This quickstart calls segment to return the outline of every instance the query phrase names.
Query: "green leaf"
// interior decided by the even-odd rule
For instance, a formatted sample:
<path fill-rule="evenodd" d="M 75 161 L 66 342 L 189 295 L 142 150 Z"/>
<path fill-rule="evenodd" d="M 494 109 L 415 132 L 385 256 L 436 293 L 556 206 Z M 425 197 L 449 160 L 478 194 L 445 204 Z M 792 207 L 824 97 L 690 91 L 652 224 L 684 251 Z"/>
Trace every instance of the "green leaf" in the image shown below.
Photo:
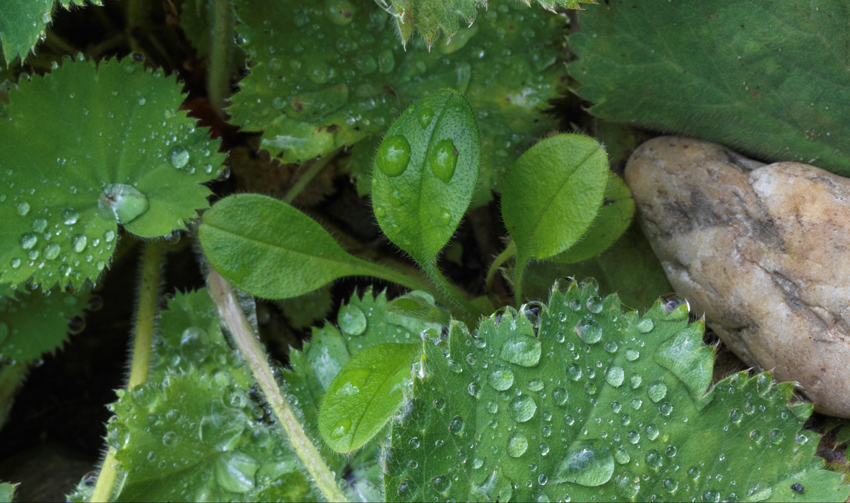
<path fill-rule="evenodd" d="M 277 199 L 255 194 L 236 194 L 221 200 L 205 213 L 199 229 L 199 238 L 206 257 L 217 271 L 226 279 L 242 290 L 259 297 L 275 299 L 299 296 L 323 286 L 343 276 L 370 274 L 369 264 L 346 253 L 321 225 L 291 206 Z"/>
<path fill-rule="evenodd" d="M 115 246 L 119 222 L 129 232 L 148 238 L 169 235 L 173 229 L 186 229 L 186 221 L 196 217 L 196 209 L 205 208 L 210 190 L 200 184 L 218 176 L 225 155 L 216 153 L 219 142 L 210 140 L 205 129 L 195 128 L 195 121 L 177 109 L 184 98 L 176 79 L 145 71 L 142 65 L 127 59 L 95 63 L 69 60 L 49 74 L 20 81 L 4 111 L 10 120 L 0 121 L 0 159 L 4 159 L 0 177 L 0 222 L 0 282 L 20 284 L 28 280 L 47 290 L 57 283 L 78 288 L 87 280 L 94 281 L 109 262 Z"/>
<path fill-rule="evenodd" d="M 4 0 L 0 10 L 0 41 L 5 59 L 10 62 L 18 56 L 25 60 L 29 53 L 45 35 L 45 29 L 51 20 L 54 7 L 54 0 Z M 81 0 L 57 0 L 55 4 L 67 9 L 73 6 L 84 6 L 85 2 Z M 99 4 L 96 1 L 91 3 Z"/>
<path fill-rule="evenodd" d="M 487 6 L 487 0 L 392 0 L 393 14 L 396 18 L 399 32 L 403 41 L 407 42 L 414 30 L 418 30 L 428 45 L 432 44 L 437 40 L 441 28 L 451 39 L 458 31 L 460 20 L 466 25 L 472 25 L 476 18 L 478 8 Z M 592 0 L 537 0 L 537 4 L 553 12 L 559 7 L 565 8 L 578 9 L 580 3 L 592 2 Z M 349 3 L 345 0 L 337 0 L 328 3 L 336 4 Z M 530 5 L 531 1 L 527 0 L 525 4 Z"/>
<path fill-rule="evenodd" d="M 602 299 L 591 283 L 580 289 L 573 283 L 556 285 L 547 305 L 529 306 L 521 314 L 511 309 L 483 321 L 474 335 L 454 324 L 444 348 L 425 343 L 422 369 L 413 375 L 413 391 L 395 423 L 384 458 L 386 500 L 399 501 L 440 499 L 518 501 L 595 501 L 788 500 L 798 498 L 789 487 L 796 482 L 806 487 L 805 500 L 844 501 L 850 493 L 850 486 L 840 484 L 841 474 L 821 470 L 823 460 L 815 457 L 818 435 L 801 429 L 812 410 L 789 406 L 793 383 L 774 384 L 768 372 L 749 379 L 746 371 L 727 377 L 709 390 L 713 348 L 701 346 L 702 321 L 689 325 L 687 304 L 657 302 L 644 316 L 622 311 L 615 295 Z"/>
<path fill-rule="evenodd" d="M 329 386 L 322 403 L 318 421 L 319 431 L 326 443 L 336 452 L 348 453 L 362 447 L 380 431 L 392 417 L 404 399 L 403 388 L 405 381 L 410 381 L 410 369 L 414 355 L 421 352 L 422 343 L 414 344 L 399 344 L 387 343 L 370 347 L 348 361 Z"/>
<path fill-rule="evenodd" d="M 449 312 L 435 305 L 435 301 L 432 295 L 419 291 L 414 291 L 394 299 L 387 304 L 387 312 L 414 319 L 446 326 L 449 324 L 451 318 Z"/>
<path fill-rule="evenodd" d="M 15 490 L 19 484 L 5 483 L 0 483 L 0 503 L 11 503 L 13 500 Z"/>
<path fill-rule="evenodd" d="M 610 248 L 630 226 L 635 209 L 635 205 L 629 188 L 619 176 L 611 173 L 608 181 L 602 206 L 592 226 L 581 239 L 580 241 L 564 252 L 549 259 L 555 262 L 564 263 L 577 263 L 596 256 Z"/>
<path fill-rule="evenodd" d="M 294 328 L 299 329 L 303 329 L 312 325 L 314 321 L 325 318 L 333 306 L 333 298 L 330 286 L 326 286 L 300 296 L 280 301 L 279 304 L 290 325 Z"/>
<path fill-rule="evenodd" d="M 698 2 L 661 2 L 650 5 L 632 1 L 614 0 L 608 4 L 591 7 L 577 16 L 583 32 L 570 35 L 570 46 L 580 59 L 570 64 L 569 71 L 580 83 L 579 96 L 596 104 L 589 110 L 598 117 L 634 124 L 656 130 L 669 131 L 717 142 L 770 159 L 807 162 L 840 174 L 850 174 L 850 103 L 847 99 L 846 69 L 850 61 L 846 49 L 850 8 L 800 0 L 792 0 L 779 4 L 766 0 L 747 2 L 708 1 Z"/>
<path fill-rule="evenodd" d="M 597 141 L 589 137 L 575 134 L 561 134 L 540 141 L 519 158 L 508 174 L 502 197 L 502 215 L 506 226 L 517 247 L 517 283 L 520 284 L 525 265 L 531 259 L 546 259 L 562 252 L 574 245 L 589 228 L 599 212 L 609 178 L 606 152 Z"/>
<path fill-rule="evenodd" d="M 472 198 L 478 178 L 480 159 L 480 142 L 475 117 L 467 101 L 460 94 L 445 88 L 419 100 L 412 105 L 391 125 L 378 149 L 372 180 L 372 205 L 378 222 L 387 237 L 422 265 L 431 263 L 453 235 Z"/>
<path fill-rule="evenodd" d="M 76 293 L 68 293 L 62 290 L 47 291 L 45 295 L 37 291 L 23 291 L 19 290 L 15 298 L 0 296 L 0 359 L 6 364 L 26 365 L 48 353 L 53 353 L 62 347 L 68 339 L 68 330 L 81 331 L 84 326 L 83 315 L 90 296 L 89 289 Z"/>
<path fill-rule="evenodd" d="M 516 157 L 537 139 L 558 126 L 552 118 L 538 113 L 548 107 L 547 101 L 556 97 L 562 70 L 564 18 L 518 5 L 514 9 L 505 4 L 489 9 L 471 28 L 460 30 L 448 44 L 441 40 L 430 52 L 420 37 L 403 49 L 392 19 L 372 0 L 352 0 L 352 16 L 341 18 L 313 1 L 236 0 L 239 33 L 243 48 L 255 64 L 228 109 L 234 123 L 248 131 L 264 131 L 261 146 L 284 162 L 304 161 L 379 134 L 413 101 L 441 88 L 451 88 L 466 95 L 481 124 L 488 124 L 482 135 L 482 189 L 477 193 L 476 206 L 491 199 L 490 189 L 500 191 L 505 172 Z M 351 165 L 355 176 L 368 178 L 375 152 L 367 148 L 364 162 Z"/>

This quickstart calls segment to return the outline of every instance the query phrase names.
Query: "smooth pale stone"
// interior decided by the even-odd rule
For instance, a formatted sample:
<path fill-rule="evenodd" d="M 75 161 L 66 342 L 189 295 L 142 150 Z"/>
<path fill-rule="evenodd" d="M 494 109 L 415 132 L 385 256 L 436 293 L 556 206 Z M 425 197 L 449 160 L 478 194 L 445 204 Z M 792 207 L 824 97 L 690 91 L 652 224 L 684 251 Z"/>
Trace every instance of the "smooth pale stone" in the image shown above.
<path fill-rule="evenodd" d="M 765 165 L 748 159 L 715 144 L 678 137 L 658 137 L 640 146 L 628 161 L 625 177 L 638 205 L 640 223 L 676 291 L 687 298 L 696 314 L 705 313 L 706 322 L 745 363 L 772 371 L 778 381 L 797 381 L 819 412 L 850 418 L 850 180 L 808 165 L 786 162 Z"/>

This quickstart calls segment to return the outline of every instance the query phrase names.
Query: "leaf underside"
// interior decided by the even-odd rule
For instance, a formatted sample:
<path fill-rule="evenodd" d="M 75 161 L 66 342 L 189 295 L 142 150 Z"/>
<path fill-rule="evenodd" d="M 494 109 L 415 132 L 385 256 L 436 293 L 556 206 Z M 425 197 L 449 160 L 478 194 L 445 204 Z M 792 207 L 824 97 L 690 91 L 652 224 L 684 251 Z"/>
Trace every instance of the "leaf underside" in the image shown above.
<path fill-rule="evenodd" d="M 686 2 L 616 0 L 589 7 L 577 16 L 583 32 L 570 35 L 570 47 L 581 58 L 569 65 L 570 74 L 580 82 L 579 96 L 596 104 L 589 111 L 599 117 L 719 142 L 767 159 L 806 162 L 843 175 L 850 173 L 850 87 L 847 80 L 850 7 L 845 3 L 793 0 L 777 4 L 771 1 L 729 2 L 721 0 Z"/>
<path fill-rule="evenodd" d="M 616 296 L 600 299 L 594 284 L 581 289 L 573 282 L 566 288 L 556 286 L 547 306 L 539 304 L 524 315 L 509 309 L 482 322 L 475 335 L 453 329 L 443 347 L 426 344 L 423 373 L 414 377 L 412 396 L 393 426 L 391 445 L 384 454 L 385 488 L 387 500 L 406 501 L 438 499 L 506 501 L 596 501 L 770 500 L 843 501 L 850 493 L 850 486 L 839 485 L 840 474 L 821 470 L 823 459 L 814 457 L 818 435 L 800 429 L 812 410 L 811 404 L 788 405 L 793 383 L 773 384 L 768 373 L 749 378 L 745 371 L 723 380 L 708 392 L 715 350 L 702 345 L 703 323 L 688 324 L 688 307 L 657 303 L 641 318 L 634 312 L 622 312 Z M 806 490 L 800 495 L 789 488 L 796 482 Z"/>
<path fill-rule="evenodd" d="M 217 177 L 225 155 L 217 153 L 218 144 L 181 111 L 181 87 L 174 78 L 144 70 L 143 65 L 126 59 L 105 61 L 96 66 L 93 62 L 67 60 L 49 74 L 20 81 L 4 111 L 9 120 L 0 121 L 0 227 L 0 282 L 19 284 L 29 281 L 47 290 L 58 283 L 78 288 L 87 280 L 94 281 L 108 264 L 115 247 L 119 222 L 131 233 L 147 238 L 169 235 L 175 229 L 186 229 L 186 222 L 196 216 L 196 209 L 206 208 L 209 189 L 199 184 Z"/>

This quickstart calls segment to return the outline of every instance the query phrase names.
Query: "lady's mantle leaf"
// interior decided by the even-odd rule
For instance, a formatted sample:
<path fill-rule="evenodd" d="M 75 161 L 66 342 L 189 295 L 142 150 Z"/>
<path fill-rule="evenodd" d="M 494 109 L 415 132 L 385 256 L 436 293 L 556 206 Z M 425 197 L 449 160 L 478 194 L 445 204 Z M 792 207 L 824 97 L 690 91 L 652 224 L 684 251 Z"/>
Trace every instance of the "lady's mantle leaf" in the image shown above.
<path fill-rule="evenodd" d="M 68 61 L 48 75 L 20 81 L 4 111 L 10 120 L 0 121 L 0 227 L 0 282 L 19 284 L 28 280 L 47 289 L 57 283 L 79 287 L 86 279 L 95 280 L 108 263 L 113 252 L 119 223 L 128 231 L 143 237 L 164 236 L 176 229 L 186 229 L 185 221 L 195 217 L 197 208 L 206 208 L 209 190 L 200 184 L 218 176 L 224 155 L 216 153 L 218 142 L 210 140 L 204 130 L 195 128 L 195 121 L 177 110 L 183 98 L 176 80 L 145 71 L 142 65 L 127 59 L 102 62 L 97 68 L 92 62 Z"/>
<path fill-rule="evenodd" d="M 449 43 L 439 42 L 430 51 L 419 37 L 403 49 L 391 17 L 372 0 L 341 2 L 238 0 L 235 4 L 241 24 L 236 26 L 248 55 L 255 63 L 229 108 L 234 123 L 248 130 L 263 130 L 262 146 L 285 162 L 304 161 L 383 132 L 409 103 L 440 88 L 451 88 L 466 95 L 480 122 L 489 124 L 482 137 L 482 201 L 489 200 L 491 188 L 499 192 L 505 172 L 513 160 L 536 139 L 555 127 L 555 123 L 537 112 L 547 107 L 547 100 L 556 97 L 561 65 L 557 64 L 563 51 L 563 18 L 510 2 L 490 8 L 471 28 L 460 30 Z M 359 176 L 368 175 L 375 151 L 367 153 L 371 162 L 352 167 Z"/>
<path fill-rule="evenodd" d="M 0 483 L 0 502 L 5 503 L 12 503 L 14 494 L 16 487 L 17 489 L 18 484 L 13 484 L 3 482 L 5 483 Z"/>
<path fill-rule="evenodd" d="M 26 291 L 17 293 L 15 298 L 0 296 L 0 363 L 5 365 L 14 364 L 26 365 L 46 354 L 61 348 L 68 339 L 69 330 L 77 333 L 84 328 L 83 313 L 90 296 L 88 289 L 76 293 L 67 293 L 63 291 L 49 291 L 47 296 L 38 291 L 30 292 Z"/>
<path fill-rule="evenodd" d="M 276 199 L 255 194 L 237 194 L 221 200 L 205 213 L 198 232 L 201 244 L 208 260 L 223 277 L 244 291 L 260 297 L 274 299 L 298 296 L 316 289 L 340 277 L 351 275 L 370 275 L 369 264 L 345 252 L 322 226 L 292 206 Z"/>
<path fill-rule="evenodd" d="M 372 200 L 374 213 L 381 228 L 390 240 L 411 255 L 420 265 L 432 262 L 454 233 L 470 202 L 478 179 L 480 160 L 480 143 L 475 117 L 467 101 L 459 93 L 445 89 L 433 93 L 410 106 L 390 127 L 378 149 L 372 180 Z"/>
<path fill-rule="evenodd" d="M 45 29 L 51 20 L 54 3 L 66 8 L 75 4 L 79 6 L 85 5 L 83 0 L 21 0 L 4 0 L 0 6 L 0 43 L 3 49 L 3 55 L 8 63 L 20 55 L 23 61 L 45 33 Z"/>
<path fill-rule="evenodd" d="M 422 371 L 414 374 L 410 401 L 394 425 L 384 460 L 386 500 L 403 501 L 438 499 L 508 501 L 611 501 L 616 500 L 649 501 L 794 500 L 790 486 L 797 482 L 807 490 L 804 500 L 844 501 L 850 493 L 850 486 L 839 484 L 842 475 L 821 470 L 824 460 L 814 457 L 818 435 L 800 429 L 812 410 L 811 404 L 788 405 L 794 384 L 773 384 L 767 372 L 750 379 L 745 371 L 723 380 L 708 392 L 714 348 L 702 346 L 703 323 L 688 324 L 687 304 L 658 303 L 642 318 L 634 312 L 622 312 L 616 295 L 601 299 L 592 284 L 580 291 L 573 282 L 565 293 L 554 288 L 548 304 L 524 315 L 512 310 L 484 321 L 474 336 L 455 325 L 449 336 L 448 350 L 426 343 Z"/>
<path fill-rule="evenodd" d="M 348 361 L 328 387 L 322 404 L 318 420 L 319 431 L 326 443 L 336 452 L 347 453 L 360 448 L 370 440 L 383 428 L 400 406 L 404 397 L 403 383 L 410 381 L 410 369 L 414 355 L 422 351 L 422 342 L 410 344 L 385 343 L 370 347 Z"/>
<path fill-rule="evenodd" d="M 718 0 L 694 2 L 639 2 L 631 0 L 611 0 L 578 14 L 583 32 L 570 36 L 570 46 L 581 58 L 570 65 L 570 73 L 581 82 L 580 96 L 597 104 L 589 110 L 599 117 L 697 137 L 721 143 L 771 159 L 807 162 L 843 175 L 850 173 L 850 92 L 847 81 L 850 6 L 844 3 L 832 4 L 802 0 L 733 2 Z"/>

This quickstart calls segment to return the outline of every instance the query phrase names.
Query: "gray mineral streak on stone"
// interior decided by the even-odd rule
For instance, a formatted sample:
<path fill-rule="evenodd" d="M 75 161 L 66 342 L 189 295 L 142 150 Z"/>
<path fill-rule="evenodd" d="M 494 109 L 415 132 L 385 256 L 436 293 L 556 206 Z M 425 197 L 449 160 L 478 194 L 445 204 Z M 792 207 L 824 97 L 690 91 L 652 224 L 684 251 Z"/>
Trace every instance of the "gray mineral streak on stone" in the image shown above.
<path fill-rule="evenodd" d="M 697 315 L 704 311 L 707 323 L 745 363 L 772 371 L 779 381 L 797 381 L 820 412 L 850 418 L 850 206 L 850 181 L 815 167 L 791 162 L 764 165 L 744 158 L 718 145 L 679 137 L 659 137 L 640 146 L 627 162 L 626 179 L 638 206 L 640 223 L 675 289 L 689 300 Z"/>

